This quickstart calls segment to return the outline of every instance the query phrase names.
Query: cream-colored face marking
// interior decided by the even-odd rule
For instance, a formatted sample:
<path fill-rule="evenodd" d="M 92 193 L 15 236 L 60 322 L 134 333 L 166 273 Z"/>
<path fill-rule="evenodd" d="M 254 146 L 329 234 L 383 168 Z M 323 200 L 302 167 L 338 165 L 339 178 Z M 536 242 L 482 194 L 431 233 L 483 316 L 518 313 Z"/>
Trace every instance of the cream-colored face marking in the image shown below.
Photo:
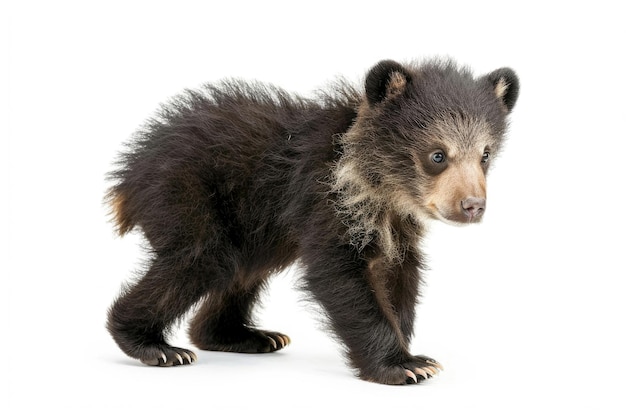
<path fill-rule="evenodd" d="M 483 120 L 474 120 L 470 118 L 453 119 L 442 115 L 442 119 L 438 122 L 433 124 L 429 129 L 430 140 L 433 144 L 440 143 L 445 149 L 448 161 L 462 158 L 465 154 L 469 158 L 471 153 L 480 151 L 479 157 L 487 146 L 493 142 L 487 122 Z"/>
<path fill-rule="evenodd" d="M 483 154 L 492 141 L 485 121 L 459 120 L 447 118 L 434 125 L 431 131 L 433 143 L 440 143 L 446 158 L 447 167 L 433 179 L 433 184 L 429 194 L 425 196 L 424 204 L 430 215 L 436 219 L 455 224 L 463 224 L 468 223 L 460 203 L 466 198 L 486 198 L 486 179 L 481 160 Z M 451 136 L 455 140 L 450 140 Z"/>
<path fill-rule="evenodd" d="M 479 161 L 477 162 L 472 161 L 458 164 L 452 164 L 441 174 L 437 178 L 431 193 L 427 196 L 426 205 L 430 210 L 432 215 L 438 219 L 446 222 L 459 223 L 465 223 L 465 216 L 461 205 L 461 201 L 470 197 L 479 198 L 486 198 L 486 178 Z"/>

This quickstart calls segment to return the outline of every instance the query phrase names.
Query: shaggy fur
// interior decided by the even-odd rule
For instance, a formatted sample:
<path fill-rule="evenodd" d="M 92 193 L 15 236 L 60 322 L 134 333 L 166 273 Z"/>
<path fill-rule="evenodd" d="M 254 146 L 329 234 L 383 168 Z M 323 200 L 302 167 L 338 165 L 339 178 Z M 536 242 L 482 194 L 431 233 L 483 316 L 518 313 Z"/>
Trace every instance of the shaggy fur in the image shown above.
<path fill-rule="evenodd" d="M 191 351 L 168 345 L 166 331 L 194 305 L 199 306 L 188 332 L 193 343 L 201 349 L 241 352 L 271 352 L 285 347 L 291 340 L 284 334 L 256 329 L 250 314 L 268 277 L 298 260 L 302 266 L 304 289 L 323 306 L 331 329 L 343 343 L 349 361 L 362 379 L 388 384 L 415 383 L 435 374 L 442 368 L 435 360 L 409 353 L 422 262 L 419 245 L 426 219 L 434 218 L 457 224 L 479 221 L 485 209 L 485 174 L 502 141 L 508 116 L 518 95 L 518 77 L 509 69 L 500 69 L 477 79 L 466 69 L 444 60 L 405 65 L 383 60 L 367 73 L 364 92 L 342 81 L 315 99 L 305 99 L 271 86 L 237 81 L 208 85 L 199 91 L 189 91 L 170 102 L 134 136 L 109 178 L 115 182 L 107 196 L 120 235 L 140 227 L 151 247 L 151 262 L 143 277 L 123 291 L 109 311 L 108 329 L 124 353 L 147 364 L 163 366 L 191 363 L 197 359 Z"/>

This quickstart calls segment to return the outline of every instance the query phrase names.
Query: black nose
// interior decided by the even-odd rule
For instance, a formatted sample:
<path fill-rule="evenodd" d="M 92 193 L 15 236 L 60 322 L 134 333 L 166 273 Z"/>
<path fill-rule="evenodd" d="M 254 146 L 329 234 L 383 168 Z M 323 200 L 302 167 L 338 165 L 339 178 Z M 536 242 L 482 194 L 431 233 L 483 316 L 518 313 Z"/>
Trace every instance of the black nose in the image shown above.
<path fill-rule="evenodd" d="M 483 198 L 470 197 L 461 201 L 461 205 L 463 209 L 464 214 L 468 217 L 470 221 L 477 219 L 484 213 L 485 209 L 486 200 Z"/>

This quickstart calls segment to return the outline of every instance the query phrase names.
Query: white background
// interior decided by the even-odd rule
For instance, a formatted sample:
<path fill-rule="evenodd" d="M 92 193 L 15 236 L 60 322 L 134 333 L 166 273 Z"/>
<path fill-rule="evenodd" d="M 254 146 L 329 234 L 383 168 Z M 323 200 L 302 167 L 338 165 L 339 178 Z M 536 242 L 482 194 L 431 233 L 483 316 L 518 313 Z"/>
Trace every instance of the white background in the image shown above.
<path fill-rule="evenodd" d="M 618 2 L 388 1 L 335 2 L 159 2 L 11 1 L 2 5 L 1 101 L 2 235 L 2 397 L 0 412 L 4 415 L 205 415 L 242 410 L 261 416 L 314 412 L 323 415 L 563 415 L 577 412 L 598 416 L 625 416 L 626 382 L 624 227 L 625 106 L 623 10 Z M 419 386 L 391 387 L 359 381 L 344 364 L 338 346 L 320 328 L 318 319 L 294 288 L 295 271 L 277 277 L 258 315 L 263 327 L 289 333 L 294 344 L 273 355 L 246 355 L 200 352 L 197 365 L 167 369 L 146 367 L 123 356 L 104 328 L 107 307 L 142 260 L 139 236 L 115 238 L 102 205 L 106 173 L 125 139 L 164 101 L 181 90 L 232 76 L 269 81 L 306 95 L 341 73 L 357 83 L 378 59 L 411 60 L 435 55 L 451 56 L 482 74 L 504 65 L 514 68 L 521 78 L 521 95 L 513 114 L 509 142 L 489 178 L 489 209 L 482 225 L 463 228 L 434 225 L 426 248 L 431 264 L 418 314 L 414 352 L 431 355 L 447 368 L 439 377 Z M 175 344 L 188 347 L 184 326 L 176 333 Z"/>

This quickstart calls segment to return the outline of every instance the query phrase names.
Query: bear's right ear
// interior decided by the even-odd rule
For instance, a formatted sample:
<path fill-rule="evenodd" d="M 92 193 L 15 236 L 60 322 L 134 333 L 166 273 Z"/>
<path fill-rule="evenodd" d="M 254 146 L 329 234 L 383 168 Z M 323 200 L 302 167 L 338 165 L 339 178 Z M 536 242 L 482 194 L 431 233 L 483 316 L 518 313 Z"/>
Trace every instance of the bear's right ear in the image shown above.
<path fill-rule="evenodd" d="M 375 65 L 369 72 L 365 81 L 365 90 L 368 103 L 373 106 L 381 102 L 387 98 L 401 93 L 406 88 L 406 84 L 411 81 L 411 77 L 407 70 L 400 64 L 391 60 L 384 60 Z"/>

